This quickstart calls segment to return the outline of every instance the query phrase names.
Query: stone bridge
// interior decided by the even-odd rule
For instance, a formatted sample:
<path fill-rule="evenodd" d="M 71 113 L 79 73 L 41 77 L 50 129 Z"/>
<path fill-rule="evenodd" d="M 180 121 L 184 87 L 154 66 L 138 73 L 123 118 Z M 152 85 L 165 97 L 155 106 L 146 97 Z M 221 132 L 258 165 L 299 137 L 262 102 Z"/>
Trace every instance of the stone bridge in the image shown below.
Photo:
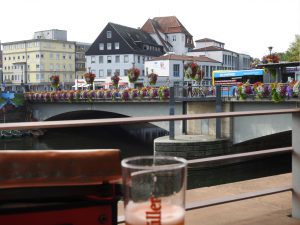
<path fill-rule="evenodd" d="M 168 101 L 128 101 L 124 102 L 120 101 L 114 102 L 100 101 L 98 102 L 76 102 L 72 103 L 64 102 L 52 102 L 48 103 L 42 102 L 34 102 L 29 104 L 34 117 L 39 120 L 45 120 L 90 118 L 83 116 L 93 112 L 102 112 L 106 113 L 105 118 L 112 117 L 127 117 L 150 116 L 160 116 L 169 115 L 170 108 Z M 239 143 L 256 138 L 281 132 L 291 130 L 291 115 L 273 115 L 271 116 L 259 116 L 239 117 L 222 119 L 222 137 L 231 139 L 233 143 Z M 238 101 L 234 99 L 223 99 L 222 104 L 222 111 L 238 111 L 261 110 L 295 108 L 300 106 L 300 102 L 298 99 L 275 103 L 269 100 L 256 100 Z M 175 102 L 175 114 L 179 115 L 184 113 L 191 114 L 215 112 L 215 99 L 186 99 L 186 98 Z M 216 119 L 208 119 L 206 120 L 189 120 L 186 124 L 181 121 L 175 122 L 175 135 L 181 134 L 184 126 L 187 134 L 202 134 L 215 136 L 216 132 Z M 169 129 L 169 121 L 152 123 L 156 126 L 168 131 Z"/>

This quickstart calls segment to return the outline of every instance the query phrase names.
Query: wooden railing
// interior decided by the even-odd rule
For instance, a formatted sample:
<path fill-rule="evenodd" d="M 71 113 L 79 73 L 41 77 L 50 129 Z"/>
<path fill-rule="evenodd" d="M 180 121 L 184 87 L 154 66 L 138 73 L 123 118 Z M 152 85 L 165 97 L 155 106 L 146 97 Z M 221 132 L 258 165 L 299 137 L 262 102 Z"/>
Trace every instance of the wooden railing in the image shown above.
<path fill-rule="evenodd" d="M 23 130 L 25 129 L 56 128 L 90 126 L 96 126 L 137 123 L 146 122 L 173 121 L 180 120 L 187 120 L 200 119 L 217 118 L 234 117 L 281 114 L 292 114 L 292 147 L 274 149 L 245 153 L 201 159 L 196 159 L 188 161 L 188 166 L 192 167 L 196 165 L 216 161 L 222 161 L 230 159 L 236 159 L 283 153 L 288 152 L 292 152 L 292 169 L 293 185 L 289 184 L 287 186 L 269 189 L 261 191 L 226 197 L 226 196 L 219 199 L 215 199 L 202 202 L 194 202 L 187 205 L 187 210 L 196 209 L 236 201 L 283 192 L 292 190 L 293 199 L 292 212 L 293 217 L 300 219 L 300 137 L 300 111 L 299 107 L 294 109 L 267 110 L 257 111 L 231 112 L 213 113 L 202 114 L 182 115 L 160 116 L 144 117 L 124 118 L 102 119 L 75 120 L 55 121 L 28 122 L 0 124 L 0 130 L 16 129 Z M 119 223 L 124 222 L 124 217 L 119 217 Z"/>

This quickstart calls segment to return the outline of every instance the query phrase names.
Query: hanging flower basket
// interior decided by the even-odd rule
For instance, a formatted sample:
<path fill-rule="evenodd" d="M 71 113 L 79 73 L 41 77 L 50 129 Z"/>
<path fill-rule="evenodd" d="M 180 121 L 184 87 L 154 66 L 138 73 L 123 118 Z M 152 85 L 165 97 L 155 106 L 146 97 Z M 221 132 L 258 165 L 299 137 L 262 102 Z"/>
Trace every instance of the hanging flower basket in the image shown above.
<path fill-rule="evenodd" d="M 113 85 L 117 90 L 119 82 L 120 79 L 119 74 L 116 73 L 115 75 L 111 77 L 111 80 Z"/>
<path fill-rule="evenodd" d="M 149 84 L 151 85 L 155 85 L 156 84 L 158 75 L 152 72 L 153 73 L 151 73 L 147 76 L 149 80 Z"/>
<path fill-rule="evenodd" d="M 134 68 L 134 67 L 128 70 L 128 78 L 130 83 L 135 83 L 137 80 L 140 74 L 140 70 L 138 68 Z"/>
<path fill-rule="evenodd" d="M 267 55 L 263 56 L 262 61 L 262 62 L 266 64 L 267 63 L 279 63 L 280 59 L 279 55 L 275 53 L 274 53 Z"/>
<path fill-rule="evenodd" d="M 191 79 L 195 79 L 195 77 L 197 73 L 200 68 L 199 67 L 196 63 L 192 62 L 192 63 L 185 64 L 184 67 L 184 74 L 186 78 Z"/>
<path fill-rule="evenodd" d="M 94 73 L 92 73 L 88 72 L 90 73 L 85 73 L 84 76 L 85 80 L 87 84 L 93 84 L 94 80 L 96 76 Z"/>
<path fill-rule="evenodd" d="M 60 80 L 59 75 L 52 75 L 50 78 L 51 86 L 57 88 L 59 85 Z"/>

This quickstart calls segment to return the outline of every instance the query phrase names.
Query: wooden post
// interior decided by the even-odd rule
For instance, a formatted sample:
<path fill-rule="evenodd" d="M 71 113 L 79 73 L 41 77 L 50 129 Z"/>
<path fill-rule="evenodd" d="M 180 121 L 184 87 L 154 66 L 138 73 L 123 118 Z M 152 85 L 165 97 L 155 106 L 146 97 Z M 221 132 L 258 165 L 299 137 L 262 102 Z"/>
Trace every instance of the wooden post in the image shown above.
<path fill-rule="evenodd" d="M 293 185 L 292 198 L 292 216 L 297 219 L 300 219 L 300 137 L 299 139 L 300 133 L 300 113 L 293 113 L 292 116 L 292 145 L 293 149 L 292 160 L 292 181 Z"/>

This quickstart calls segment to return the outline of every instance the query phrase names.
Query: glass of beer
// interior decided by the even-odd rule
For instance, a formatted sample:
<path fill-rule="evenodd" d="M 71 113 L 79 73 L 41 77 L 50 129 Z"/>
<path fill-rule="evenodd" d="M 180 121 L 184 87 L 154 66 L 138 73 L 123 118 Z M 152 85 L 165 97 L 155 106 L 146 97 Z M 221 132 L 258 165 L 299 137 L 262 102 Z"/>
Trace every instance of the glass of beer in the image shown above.
<path fill-rule="evenodd" d="M 142 156 L 127 158 L 122 160 L 122 169 L 124 193 L 125 217 L 126 225 L 184 225 L 185 207 L 185 199 L 187 163 L 185 159 L 176 157 L 156 156 Z"/>

